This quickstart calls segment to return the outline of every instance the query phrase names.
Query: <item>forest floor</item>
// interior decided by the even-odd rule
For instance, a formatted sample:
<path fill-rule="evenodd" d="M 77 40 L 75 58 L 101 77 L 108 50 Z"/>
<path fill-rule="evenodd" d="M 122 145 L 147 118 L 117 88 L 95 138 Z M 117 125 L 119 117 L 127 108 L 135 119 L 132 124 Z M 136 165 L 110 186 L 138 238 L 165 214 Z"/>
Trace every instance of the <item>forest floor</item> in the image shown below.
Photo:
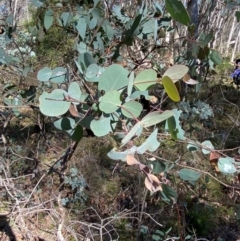
<path fill-rule="evenodd" d="M 149 195 L 144 186 L 144 176 L 135 168 L 122 163 L 110 160 L 106 154 L 115 144 L 111 137 L 101 138 L 86 136 L 79 143 L 72 157 L 68 162 L 64 176 L 72 181 L 65 182 L 63 190 L 60 186 L 61 173 L 56 164 L 56 169 L 50 169 L 59 157 L 64 154 L 71 143 L 67 136 L 56 131 L 52 125 L 39 117 L 36 110 L 22 110 L 23 118 L 12 117 L 7 127 L 5 134 L 9 141 L 7 154 L 3 144 L 1 152 L 8 155 L 1 159 L 1 166 L 8 167 L 7 174 L 1 171 L 2 183 L 0 189 L 0 240 L 56 240 L 62 235 L 67 240 L 136 240 L 140 241 L 161 240 L 175 240 L 171 237 L 180 237 L 177 240 L 197 240 L 240 241 L 240 227 L 239 223 L 240 209 L 240 177 L 217 174 L 206 156 L 200 150 L 193 153 L 188 152 L 184 143 L 168 139 L 162 139 L 160 148 L 155 154 L 173 162 L 181 156 L 180 164 L 190 166 L 210 174 L 221 181 L 236 188 L 231 188 L 223 185 L 207 175 L 203 175 L 200 181 L 194 186 L 177 179 L 178 167 L 169 173 L 170 186 L 178 192 L 177 203 L 173 204 L 164 202 L 159 194 Z M 187 136 L 193 140 L 203 141 L 210 140 L 218 150 L 226 150 L 227 155 L 240 159 L 240 155 L 236 147 L 240 147 L 240 91 L 228 81 L 219 81 L 207 82 L 197 98 L 211 106 L 215 116 L 204 122 L 195 119 L 182 124 Z M 1 126 L 5 124 L 9 113 L 6 108 L 1 113 Z M 39 121 L 44 124 L 44 132 L 40 131 L 38 125 Z M 189 100 L 193 101 L 197 94 L 189 94 Z"/>

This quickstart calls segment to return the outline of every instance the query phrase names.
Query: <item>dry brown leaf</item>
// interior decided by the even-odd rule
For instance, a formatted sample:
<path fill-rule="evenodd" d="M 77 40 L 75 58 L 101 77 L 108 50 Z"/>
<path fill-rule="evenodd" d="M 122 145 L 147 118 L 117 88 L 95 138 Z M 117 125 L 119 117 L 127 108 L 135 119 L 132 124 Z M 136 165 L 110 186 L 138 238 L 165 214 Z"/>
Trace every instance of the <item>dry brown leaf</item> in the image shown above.
<path fill-rule="evenodd" d="M 161 183 L 158 178 L 154 175 L 152 174 L 148 174 L 146 178 L 145 179 L 145 184 L 146 188 L 152 192 L 155 192 L 160 190 L 161 192 L 162 190 Z"/>
<path fill-rule="evenodd" d="M 187 74 L 185 74 L 183 78 L 183 81 L 187 84 L 191 85 L 195 85 L 199 83 L 199 82 L 193 79 Z"/>
<path fill-rule="evenodd" d="M 154 183 L 160 184 L 160 182 L 158 178 L 156 178 L 158 177 L 152 174 L 148 174 L 148 177 L 151 182 Z"/>
<path fill-rule="evenodd" d="M 142 164 L 140 162 L 136 160 L 136 158 L 132 155 L 128 154 L 126 158 L 128 166 L 129 165 L 137 165 Z"/>
<path fill-rule="evenodd" d="M 189 79 L 191 80 L 185 81 L 186 84 L 191 85 L 195 85 L 199 83 L 199 82 L 193 79 Z"/>
<path fill-rule="evenodd" d="M 75 117 L 79 117 L 79 114 L 75 105 L 73 104 L 71 104 L 69 108 L 69 111 L 71 115 Z"/>
<path fill-rule="evenodd" d="M 156 96 L 151 96 L 150 100 L 149 100 L 152 104 L 156 104 L 158 102 L 158 98 L 154 97 Z"/>

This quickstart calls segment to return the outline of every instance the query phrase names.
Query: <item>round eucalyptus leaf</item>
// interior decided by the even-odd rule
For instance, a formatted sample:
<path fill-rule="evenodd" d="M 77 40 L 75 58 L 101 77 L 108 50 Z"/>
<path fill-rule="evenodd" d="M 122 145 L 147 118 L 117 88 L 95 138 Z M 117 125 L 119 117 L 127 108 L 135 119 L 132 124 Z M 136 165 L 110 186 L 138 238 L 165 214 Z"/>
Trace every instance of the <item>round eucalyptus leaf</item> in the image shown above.
<path fill-rule="evenodd" d="M 65 114 L 68 110 L 70 106 L 71 102 L 68 102 L 64 100 L 65 96 L 67 96 L 67 92 L 61 89 L 56 89 L 52 91 L 52 93 L 43 92 L 43 93 L 39 98 L 39 105 L 41 113 L 47 116 L 52 116 L 50 117 L 59 116 Z"/>
<path fill-rule="evenodd" d="M 49 81 L 50 77 L 51 79 L 52 74 L 52 70 L 48 67 L 46 67 L 42 68 L 42 69 L 38 71 L 37 78 L 39 81 L 44 81 L 42 82 Z"/>
<path fill-rule="evenodd" d="M 118 91 L 114 90 L 108 92 L 103 96 L 99 105 L 100 110 L 108 114 L 115 112 L 119 107 L 121 105 L 120 94 Z"/>
<path fill-rule="evenodd" d="M 183 65 L 174 65 L 172 66 L 168 69 L 167 70 L 162 77 L 167 76 L 172 79 L 174 83 L 177 82 L 177 81 L 185 76 L 186 73 L 187 75 L 189 68 L 187 66 Z"/>
<path fill-rule="evenodd" d="M 229 157 L 224 157 L 226 158 L 219 158 L 218 161 L 218 167 L 221 172 L 225 174 L 232 174 L 236 172 L 237 171 L 235 165 L 234 166 L 235 161 L 234 159 Z"/>
<path fill-rule="evenodd" d="M 128 71 L 122 67 L 123 66 L 117 64 L 113 64 L 105 70 L 102 74 L 99 79 L 99 83 L 98 88 L 100 91 L 103 90 L 107 92 L 111 90 L 117 90 L 122 89 L 122 88 L 127 86 L 128 84 Z"/>
<path fill-rule="evenodd" d="M 197 151 L 199 149 L 197 145 L 196 147 L 195 145 L 190 143 L 190 144 L 187 145 L 187 147 L 188 151 L 192 152 L 193 151 Z"/>
<path fill-rule="evenodd" d="M 66 117 L 65 117 L 58 119 L 59 120 L 53 122 L 53 123 L 55 127 L 56 128 L 60 130 L 69 130 L 73 129 L 76 123 L 74 119 Z"/>
<path fill-rule="evenodd" d="M 95 28 L 97 24 L 97 19 L 96 18 L 92 18 L 89 24 L 89 27 L 91 30 Z"/>
<path fill-rule="evenodd" d="M 82 92 L 81 91 L 78 83 L 76 82 L 72 82 L 69 87 L 68 90 L 68 95 L 72 98 L 79 101 L 81 100 L 81 96 Z M 73 104 L 78 105 L 79 103 L 80 102 L 76 102 L 72 101 Z"/>
<path fill-rule="evenodd" d="M 130 118 L 137 118 L 141 113 L 143 109 L 142 104 L 138 103 L 140 102 L 134 101 L 130 101 L 125 103 L 121 106 L 121 109 L 122 113 L 125 117 Z"/>
<path fill-rule="evenodd" d="M 50 80 L 51 82 L 59 84 L 65 82 L 66 72 L 67 72 L 66 68 L 61 67 L 57 67 L 52 70 L 52 74 Z"/>
<path fill-rule="evenodd" d="M 102 116 L 101 116 L 99 120 L 92 120 L 90 125 L 92 132 L 93 130 L 94 135 L 98 136 L 99 137 L 107 135 L 108 133 L 112 131 L 110 123 L 110 118 L 109 118 Z"/>
<path fill-rule="evenodd" d="M 150 86 L 156 84 L 157 80 L 157 72 L 155 70 L 151 69 L 147 69 L 142 71 L 136 76 L 136 77 L 134 81 L 134 85 L 141 91 L 145 91 Z"/>
<path fill-rule="evenodd" d="M 210 149 L 213 149 L 214 151 L 214 146 L 212 144 L 209 140 L 207 140 L 203 142 L 202 141 L 201 145 Z M 208 154 L 212 151 L 202 148 L 202 152 L 205 154 Z"/>
<path fill-rule="evenodd" d="M 186 181 L 189 181 L 194 182 L 198 180 L 200 178 L 201 174 L 201 173 L 188 169 L 181 169 L 178 174 L 179 174 L 180 178 Z"/>
<path fill-rule="evenodd" d="M 215 63 L 213 64 L 220 65 L 222 63 L 222 59 L 220 55 L 215 51 L 217 50 L 212 50 L 210 54 L 210 59 Z"/>
<path fill-rule="evenodd" d="M 99 69 L 98 65 L 94 63 L 94 64 L 89 65 L 86 71 L 86 77 L 90 79 L 96 77 L 98 75 Z"/>
<path fill-rule="evenodd" d="M 80 101 L 83 102 L 88 98 L 89 94 L 85 93 L 82 93 L 80 97 Z"/>

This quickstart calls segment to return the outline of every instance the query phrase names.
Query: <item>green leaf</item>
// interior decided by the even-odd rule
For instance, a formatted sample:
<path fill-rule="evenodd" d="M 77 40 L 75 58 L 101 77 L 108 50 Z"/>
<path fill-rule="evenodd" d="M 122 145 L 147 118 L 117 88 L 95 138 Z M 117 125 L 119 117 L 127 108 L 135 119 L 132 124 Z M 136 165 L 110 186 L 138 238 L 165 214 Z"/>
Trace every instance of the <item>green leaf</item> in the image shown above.
<path fill-rule="evenodd" d="M 227 157 L 225 158 L 219 158 L 218 161 L 218 167 L 220 171 L 224 174 L 232 174 L 236 172 L 237 171 L 235 165 L 234 166 L 235 160 L 233 158 Z"/>
<path fill-rule="evenodd" d="M 148 87 L 152 85 L 156 84 L 157 80 L 157 72 L 155 70 L 151 69 L 147 69 L 142 71 L 135 77 L 134 84 L 139 90 L 143 91 L 147 90 Z"/>
<path fill-rule="evenodd" d="M 78 142 L 82 139 L 83 135 L 83 130 L 82 126 L 78 125 L 77 124 L 76 128 L 66 131 L 69 135 L 72 140 Z"/>
<path fill-rule="evenodd" d="M 103 26 L 104 32 L 105 32 L 109 40 L 111 41 L 114 35 L 114 33 L 112 27 L 111 28 L 110 24 L 106 24 L 104 25 Z"/>
<path fill-rule="evenodd" d="M 84 39 L 86 34 L 86 30 L 87 26 L 85 18 L 79 18 L 76 25 L 76 28 L 78 32 L 82 39 L 83 41 Z"/>
<path fill-rule="evenodd" d="M 200 34 L 199 40 L 199 44 L 201 47 L 205 47 L 209 42 L 210 44 L 210 42 L 213 38 L 213 31 L 212 31 L 206 35 L 203 33 Z"/>
<path fill-rule="evenodd" d="M 147 100 L 151 100 L 152 96 L 149 96 L 149 95 L 148 91 L 134 91 L 131 95 L 126 98 L 126 102 L 127 101 L 138 99 L 142 96 L 145 96 L 143 97 Z"/>
<path fill-rule="evenodd" d="M 99 79 L 99 83 L 98 87 L 99 91 L 102 91 L 103 90 L 107 92 L 111 90 L 117 90 L 122 89 L 122 88 L 127 86 L 128 84 L 128 71 L 122 67 L 123 66 L 117 64 L 113 64 L 105 70 Z"/>
<path fill-rule="evenodd" d="M 169 110 L 167 110 L 161 113 L 159 111 L 155 111 L 148 114 L 141 120 L 141 124 L 146 128 L 157 124 L 169 118 L 174 115 L 174 112 Z"/>
<path fill-rule="evenodd" d="M 90 30 L 94 29 L 97 25 L 97 19 L 96 18 L 92 18 L 89 24 L 89 28 Z"/>
<path fill-rule="evenodd" d="M 175 65 L 171 66 L 164 74 L 163 77 L 166 76 L 167 76 L 171 79 L 172 79 L 174 83 L 178 81 L 180 79 L 184 77 L 184 75 L 188 73 L 189 68 L 187 66 L 183 65 Z"/>
<path fill-rule="evenodd" d="M 162 192 L 164 192 L 165 196 L 170 200 L 171 200 L 172 203 L 176 203 L 178 195 L 175 190 L 171 187 L 163 183 L 162 184 Z"/>
<path fill-rule="evenodd" d="M 68 95 L 74 99 L 80 101 L 81 101 L 81 96 L 82 92 L 81 91 L 78 83 L 76 82 L 72 82 L 69 87 L 68 90 Z M 80 102 L 73 102 L 75 101 L 71 102 L 76 105 L 80 104 L 78 103 Z"/>
<path fill-rule="evenodd" d="M 56 128 L 60 130 L 69 130 L 73 129 L 76 123 L 74 119 L 66 117 L 65 117 L 58 119 L 59 120 L 53 122 L 53 123 L 55 127 Z"/>
<path fill-rule="evenodd" d="M 99 73 L 99 69 L 100 70 L 98 65 L 94 63 L 92 64 L 90 64 L 87 69 L 86 72 L 86 76 L 88 79 L 92 79 L 96 78 Z M 89 81 L 92 82 L 94 81 Z"/>
<path fill-rule="evenodd" d="M 239 22 L 240 20 L 240 12 L 238 11 L 235 12 L 235 17 L 237 18 L 237 22 Z"/>
<path fill-rule="evenodd" d="M 126 159 L 127 155 L 134 155 L 136 152 L 136 147 L 134 146 L 129 149 L 127 149 L 123 152 L 119 152 L 115 150 L 115 148 L 111 150 L 111 151 L 107 153 L 107 156 L 113 160 L 120 160 L 126 162 Z"/>
<path fill-rule="evenodd" d="M 182 2 L 183 1 L 177 0 L 165 0 L 165 5 L 167 10 L 170 14 L 172 18 L 181 23 L 187 26 L 191 23 L 191 20 Z"/>
<path fill-rule="evenodd" d="M 92 120 L 90 125 L 92 132 L 93 130 L 94 135 L 98 136 L 99 137 L 107 135 L 108 133 L 112 131 L 110 123 L 110 117 L 104 117 L 103 115 L 97 120 Z"/>
<path fill-rule="evenodd" d="M 38 71 L 37 78 L 38 80 L 44 82 L 49 81 L 49 80 L 52 75 L 52 71 L 49 67 L 46 67 L 42 68 L 42 69 Z"/>
<path fill-rule="evenodd" d="M 205 141 L 200 144 L 204 147 L 206 147 L 210 149 L 214 150 L 214 145 L 213 147 L 212 143 L 208 140 Z M 208 154 L 212 151 L 202 148 L 202 152 L 205 154 Z"/>
<path fill-rule="evenodd" d="M 142 104 L 138 103 L 140 102 L 132 101 L 130 101 L 125 103 L 121 106 L 121 109 L 122 113 L 125 117 L 130 118 L 137 118 L 141 113 L 143 109 Z"/>
<path fill-rule="evenodd" d="M 129 96 L 131 96 L 133 87 L 134 77 L 134 72 L 133 70 L 130 74 L 129 79 L 127 90 L 128 97 Z"/>
<path fill-rule="evenodd" d="M 61 16 L 61 20 L 64 27 L 68 26 L 71 21 L 72 17 L 72 14 L 69 12 L 63 12 Z"/>
<path fill-rule="evenodd" d="M 142 33 L 143 34 L 146 36 L 147 36 L 148 39 L 152 37 L 154 33 L 155 25 L 155 20 L 154 18 L 150 18 L 150 20 L 149 20 L 143 24 L 143 28 Z"/>
<path fill-rule="evenodd" d="M 166 168 L 166 164 L 163 161 L 159 160 L 149 160 L 148 163 L 149 168 L 152 169 L 152 174 L 156 174 L 154 175 L 161 173 L 161 172 L 165 172 Z"/>
<path fill-rule="evenodd" d="M 172 117 L 168 118 L 166 123 L 168 126 L 168 128 L 172 138 L 175 140 L 177 140 L 177 133 L 178 131 L 176 127 L 176 121 L 173 115 Z"/>
<path fill-rule="evenodd" d="M 153 233 L 152 238 L 154 241 L 159 241 L 163 239 L 158 235 L 154 234 Z"/>
<path fill-rule="evenodd" d="M 74 61 L 77 67 L 79 72 L 82 74 L 83 74 L 83 71 L 79 63 L 75 60 Z"/>
<path fill-rule="evenodd" d="M 61 67 L 57 67 L 52 70 L 52 74 L 50 80 L 51 82 L 60 84 L 61 83 L 65 82 L 66 72 L 67 72 L 66 68 Z"/>
<path fill-rule="evenodd" d="M 80 63 L 83 64 L 84 68 L 87 69 L 91 64 L 95 64 L 96 62 L 94 58 L 90 53 L 86 52 L 84 54 L 80 55 L 79 60 Z"/>
<path fill-rule="evenodd" d="M 94 9 L 100 1 L 101 0 L 94 0 Z"/>
<path fill-rule="evenodd" d="M 157 137 L 158 129 L 156 128 L 152 133 L 140 147 L 137 147 L 137 153 L 142 154 L 143 154 L 147 151 L 152 152 L 156 151 L 157 149 L 160 145 L 160 144 L 157 139 Z"/>
<path fill-rule="evenodd" d="M 175 85 L 172 80 L 172 79 L 165 75 L 162 79 L 162 83 L 166 92 L 171 99 L 176 102 L 179 102 L 180 100 L 180 96 L 178 91 Z"/>
<path fill-rule="evenodd" d="M 196 144 L 195 146 L 194 143 L 189 143 L 187 146 L 188 151 L 190 151 L 190 152 L 199 150 L 199 148 Z"/>
<path fill-rule="evenodd" d="M 112 90 L 108 92 L 101 98 L 101 101 L 99 105 L 100 110 L 108 114 L 115 112 L 119 107 L 121 105 L 120 94 L 117 90 Z"/>
<path fill-rule="evenodd" d="M 214 50 L 211 50 L 210 57 L 210 58 L 214 63 L 216 65 L 220 65 L 222 63 L 222 59 L 220 55 Z"/>
<path fill-rule="evenodd" d="M 53 117 L 58 116 L 65 114 L 68 110 L 70 106 L 71 103 L 63 100 L 65 99 L 65 96 L 67 96 L 67 92 L 61 89 L 56 89 L 52 91 L 52 93 L 43 92 L 43 93 L 39 98 L 40 106 L 40 110 L 44 115 Z"/>
<path fill-rule="evenodd" d="M 173 120 L 170 120 L 172 117 L 168 119 L 165 126 L 165 130 L 169 130 L 171 134 L 173 139 L 177 138 L 178 139 L 183 140 L 187 139 L 185 137 L 185 132 L 182 128 L 180 122 L 180 118 L 182 111 L 177 109 L 172 109 L 172 110 L 174 113 L 175 124 Z M 169 126 L 169 121 L 172 122 Z M 173 126 L 170 126 L 171 125 Z"/>
<path fill-rule="evenodd" d="M 38 8 L 42 6 L 45 1 L 46 0 L 32 0 L 33 5 Z"/>
<path fill-rule="evenodd" d="M 80 54 L 86 53 L 87 49 L 87 45 L 83 42 L 79 42 L 81 43 L 77 44 L 77 50 Z M 79 55 L 81 56 L 83 55 Z"/>
<path fill-rule="evenodd" d="M 53 15 L 54 13 L 52 9 L 48 9 L 45 13 L 44 20 L 44 26 L 46 29 L 47 30 L 52 26 L 53 22 Z"/>
<path fill-rule="evenodd" d="M 140 122 L 137 122 L 133 127 L 128 133 L 122 140 L 123 141 L 121 141 L 123 145 L 124 145 L 130 141 L 135 135 L 138 136 L 140 136 L 142 132 L 143 127 L 142 126 Z"/>
<path fill-rule="evenodd" d="M 201 173 L 188 169 L 181 169 L 178 174 L 179 174 L 180 178 L 186 181 L 189 181 L 194 182 L 198 180 L 200 178 L 201 174 Z"/>

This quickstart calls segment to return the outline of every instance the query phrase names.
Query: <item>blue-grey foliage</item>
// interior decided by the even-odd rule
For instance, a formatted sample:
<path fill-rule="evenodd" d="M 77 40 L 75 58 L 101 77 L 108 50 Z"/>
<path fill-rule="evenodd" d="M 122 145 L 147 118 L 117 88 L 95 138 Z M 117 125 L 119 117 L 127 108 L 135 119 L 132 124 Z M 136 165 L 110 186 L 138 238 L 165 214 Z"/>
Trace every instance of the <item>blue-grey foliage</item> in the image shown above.
<path fill-rule="evenodd" d="M 208 120 L 209 118 L 214 116 L 212 108 L 209 106 L 210 105 L 199 100 L 198 101 L 190 105 L 189 102 L 180 102 L 178 105 L 179 109 L 183 111 L 182 116 L 181 114 L 182 119 L 187 120 L 190 116 L 194 117 L 198 117 L 201 120 Z"/>

